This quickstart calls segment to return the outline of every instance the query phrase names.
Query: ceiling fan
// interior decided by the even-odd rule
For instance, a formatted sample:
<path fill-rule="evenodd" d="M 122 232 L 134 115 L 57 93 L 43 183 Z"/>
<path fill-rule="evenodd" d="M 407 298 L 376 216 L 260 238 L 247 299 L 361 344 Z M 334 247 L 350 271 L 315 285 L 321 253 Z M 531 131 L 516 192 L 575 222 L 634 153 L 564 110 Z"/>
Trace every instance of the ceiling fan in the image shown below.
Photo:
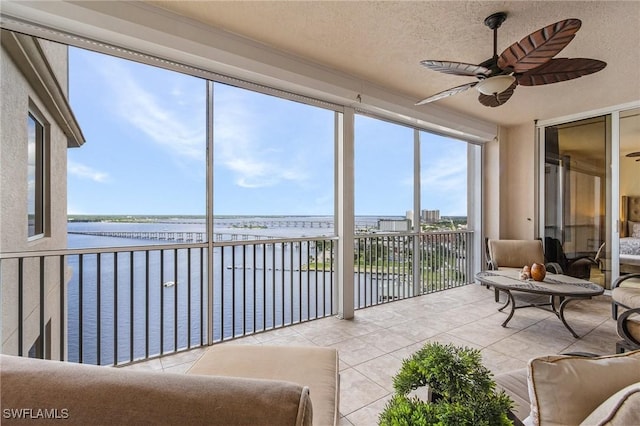
<path fill-rule="evenodd" d="M 631 157 L 629 158 L 636 157 L 640 157 L 640 151 L 635 151 L 637 152 L 633 152 L 626 154 L 626 157 Z M 639 158 L 634 161 L 639 162 L 640 162 L 640 158 Z"/>
<path fill-rule="evenodd" d="M 484 20 L 484 24 L 493 30 L 493 57 L 477 65 L 458 62 L 435 60 L 424 60 L 419 63 L 432 70 L 448 74 L 476 77 L 476 81 L 457 86 L 436 94 L 416 103 L 416 105 L 423 105 L 467 90 L 475 86 L 480 93 L 478 102 L 489 107 L 496 107 L 504 104 L 512 96 L 517 85 L 532 86 L 561 82 L 597 72 L 605 68 L 606 63 L 599 60 L 584 58 L 552 58 L 558 53 L 574 38 L 581 25 L 580 19 L 566 19 L 537 30 L 507 48 L 498 57 L 497 52 L 497 30 L 505 20 L 507 15 L 504 11 L 490 15 Z"/>

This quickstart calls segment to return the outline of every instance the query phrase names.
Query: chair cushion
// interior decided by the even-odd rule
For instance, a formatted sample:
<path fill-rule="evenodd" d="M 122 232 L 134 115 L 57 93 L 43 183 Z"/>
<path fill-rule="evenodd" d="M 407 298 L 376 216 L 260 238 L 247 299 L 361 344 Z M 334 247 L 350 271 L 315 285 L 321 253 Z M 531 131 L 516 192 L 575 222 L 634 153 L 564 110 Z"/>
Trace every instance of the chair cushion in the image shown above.
<path fill-rule="evenodd" d="M 634 278 L 636 277 L 632 278 L 629 278 L 623 281 L 620 285 L 620 287 L 623 287 L 640 289 L 640 278 Z"/>
<path fill-rule="evenodd" d="M 630 308 L 640 308 L 640 288 L 631 287 L 623 286 L 612 289 L 611 296 L 614 301 Z"/>
<path fill-rule="evenodd" d="M 531 359 L 528 364 L 528 382 L 531 405 L 531 415 L 535 425 L 564 425 L 579 424 L 584 420 L 601 404 L 612 395 L 627 386 L 640 381 L 640 350 L 623 354 L 589 358 L 570 356 L 549 356 Z"/>
<path fill-rule="evenodd" d="M 640 425 L 640 382 L 627 386 L 610 397 L 588 416 L 581 424 L 585 426 L 597 425 L 608 426 L 619 426 Z"/>
<path fill-rule="evenodd" d="M 635 340 L 640 341 L 640 316 L 631 316 L 627 319 L 626 324 L 627 330 L 628 332 Z"/>
<path fill-rule="evenodd" d="M 488 242 L 489 256 L 492 261 L 500 268 L 504 267 L 521 268 L 525 265 L 530 265 L 534 263 L 544 264 L 545 262 L 542 240 L 496 240 L 490 239 Z"/>

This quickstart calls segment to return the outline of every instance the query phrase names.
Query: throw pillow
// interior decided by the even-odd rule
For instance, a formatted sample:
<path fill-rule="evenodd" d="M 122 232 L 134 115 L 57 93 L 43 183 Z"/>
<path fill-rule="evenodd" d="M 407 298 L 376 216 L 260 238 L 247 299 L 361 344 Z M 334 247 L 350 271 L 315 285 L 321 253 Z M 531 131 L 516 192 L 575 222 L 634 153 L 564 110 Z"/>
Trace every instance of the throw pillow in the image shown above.
<path fill-rule="evenodd" d="M 607 426 L 619 426 L 640 425 L 640 381 L 624 388 L 609 398 L 603 403 L 584 420 L 581 425 L 586 426 L 598 425 Z"/>
<path fill-rule="evenodd" d="M 579 424 L 610 396 L 629 385 L 640 381 L 640 350 L 623 354 L 589 358 L 570 356 L 550 356 L 531 359 L 528 364 L 528 385 L 533 423 L 537 425 L 562 425 Z"/>
<path fill-rule="evenodd" d="M 634 222 L 630 221 L 628 222 L 629 230 L 629 235 L 632 237 L 636 238 L 640 238 L 640 222 Z"/>

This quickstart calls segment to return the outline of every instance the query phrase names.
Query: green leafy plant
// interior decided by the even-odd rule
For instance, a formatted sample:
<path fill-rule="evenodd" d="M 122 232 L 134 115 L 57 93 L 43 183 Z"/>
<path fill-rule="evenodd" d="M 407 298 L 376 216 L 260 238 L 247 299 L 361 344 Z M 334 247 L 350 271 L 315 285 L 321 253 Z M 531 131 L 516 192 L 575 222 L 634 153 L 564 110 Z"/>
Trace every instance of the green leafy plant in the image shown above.
<path fill-rule="evenodd" d="M 401 369 L 394 378 L 394 388 L 396 393 L 388 403 L 379 418 L 380 425 L 471 425 L 478 426 L 513 425 L 507 414 L 512 406 L 510 398 L 503 392 L 496 392 L 495 385 L 490 371 L 482 365 L 480 350 L 436 343 L 428 343 L 409 358 L 404 360 Z M 432 392 L 432 401 L 426 401 L 414 396 L 409 396 L 409 392 L 427 386 Z"/>

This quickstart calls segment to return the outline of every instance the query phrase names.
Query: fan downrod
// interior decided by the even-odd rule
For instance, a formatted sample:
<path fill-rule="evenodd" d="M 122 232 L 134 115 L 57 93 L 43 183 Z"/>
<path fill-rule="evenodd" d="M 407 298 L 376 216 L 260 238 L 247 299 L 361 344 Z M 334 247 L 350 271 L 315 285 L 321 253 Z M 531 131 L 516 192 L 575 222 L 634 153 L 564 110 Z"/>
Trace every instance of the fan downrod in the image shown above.
<path fill-rule="evenodd" d="M 507 15 L 506 12 L 497 12 L 485 18 L 484 23 L 487 26 L 492 30 L 495 30 L 500 27 L 502 23 L 506 20 Z"/>

